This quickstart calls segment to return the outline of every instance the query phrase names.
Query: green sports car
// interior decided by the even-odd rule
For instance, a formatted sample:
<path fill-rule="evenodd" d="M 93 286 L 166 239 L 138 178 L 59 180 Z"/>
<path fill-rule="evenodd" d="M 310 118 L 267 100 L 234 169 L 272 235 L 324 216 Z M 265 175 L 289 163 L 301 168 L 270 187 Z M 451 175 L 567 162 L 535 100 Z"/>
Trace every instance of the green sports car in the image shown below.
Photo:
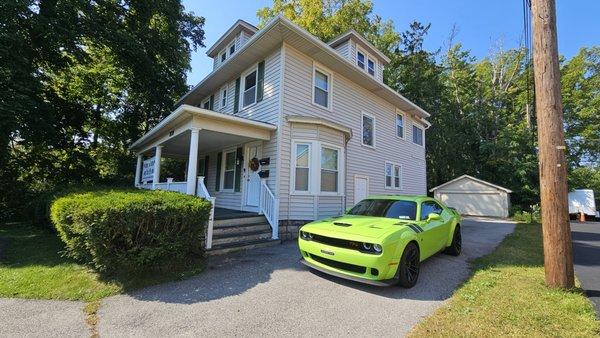
<path fill-rule="evenodd" d="M 408 289 L 417 283 L 421 262 L 435 254 L 442 251 L 451 255 L 459 255 L 461 251 L 460 214 L 436 200 L 425 196 L 371 196 L 357 204 L 341 216 L 333 217 L 309 223 L 300 228 L 298 241 L 303 263 L 312 268 L 339 277 L 376 285 L 388 285 L 397 284 Z"/>

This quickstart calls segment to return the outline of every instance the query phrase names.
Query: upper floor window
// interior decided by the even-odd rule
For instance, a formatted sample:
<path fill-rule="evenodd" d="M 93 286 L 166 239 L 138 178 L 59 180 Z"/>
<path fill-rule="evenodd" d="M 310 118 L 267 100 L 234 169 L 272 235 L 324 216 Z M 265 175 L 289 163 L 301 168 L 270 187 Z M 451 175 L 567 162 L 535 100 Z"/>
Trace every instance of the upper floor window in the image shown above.
<path fill-rule="evenodd" d="M 330 108 L 330 96 L 331 78 L 330 74 L 324 72 L 319 69 L 314 69 L 314 78 L 313 85 L 314 83 L 313 103 L 317 104 L 326 108 Z"/>
<path fill-rule="evenodd" d="M 242 107 L 244 108 L 253 104 L 256 103 L 256 92 L 257 76 L 257 72 L 258 71 L 254 70 L 243 77 L 243 84 L 242 89 L 243 87 Z"/>
<path fill-rule="evenodd" d="M 208 97 L 202 104 L 202 108 L 205 109 L 209 109 L 210 107 L 210 100 Z"/>
<path fill-rule="evenodd" d="M 401 113 L 397 113 L 396 118 L 396 135 L 401 138 L 404 138 L 404 118 L 402 114 Z"/>
<path fill-rule="evenodd" d="M 357 64 L 361 69 L 365 69 L 365 54 L 359 51 L 357 51 Z"/>
<path fill-rule="evenodd" d="M 222 53 L 221 51 L 220 58 L 221 63 L 225 61 L 227 57 L 227 55 L 226 51 L 223 51 Z"/>
<path fill-rule="evenodd" d="M 235 53 L 236 49 L 235 42 L 233 42 L 229 47 L 229 55 L 231 58 L 231 55 Z"/>
<path fill-rule="evenodd" d="M 375 119 L 373 116 L 363 113 L 362 118 L 362 144 L 367 146 L 374 147 L 375 143 Z"/>
<path fill-rule="evenodd" d="M 223 87 L 221 90 L 220 103 L 221 103 L 220 108 L 223 109 L 226 107 L 227 103 L 227 87 Z"/>
<path fill-rule="evenodd" d="M 375 62 L 373 60 L 369 59 L 368 60 L 368 73 L 373 76 L 375 75 Z"/>
<path fill-rule="evenodd" d="M 413 125 L 413 136 L 412 134 L 413 143 L 423 146 L 424 145 L 423 134 L 423 129 L 415 125 Z"/>

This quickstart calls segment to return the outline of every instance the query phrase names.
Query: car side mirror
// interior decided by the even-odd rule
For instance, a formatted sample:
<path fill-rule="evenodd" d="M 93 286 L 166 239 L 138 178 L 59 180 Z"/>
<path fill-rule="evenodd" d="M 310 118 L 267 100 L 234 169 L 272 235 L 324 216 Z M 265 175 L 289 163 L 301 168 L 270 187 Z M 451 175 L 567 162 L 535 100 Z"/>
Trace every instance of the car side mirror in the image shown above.
<path fill-rule="evenodd" d="M 430 213 L 429 215 L 428 213 L 427 220 L 428 222 L 438 220 L 442 219 L 440 218 L 442 217 L 438 214 L 434 213 Z"/>

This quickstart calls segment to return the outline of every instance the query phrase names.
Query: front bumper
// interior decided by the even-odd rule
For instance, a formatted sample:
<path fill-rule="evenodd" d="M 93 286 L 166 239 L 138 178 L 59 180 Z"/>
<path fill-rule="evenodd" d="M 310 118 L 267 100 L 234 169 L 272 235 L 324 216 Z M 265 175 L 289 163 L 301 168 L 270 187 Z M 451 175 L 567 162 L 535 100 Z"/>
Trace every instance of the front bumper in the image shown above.
<path fill-rule="evenodd" d="M 299 248 L 303 259 L 302 263 L 317 270 L 340 277 L 365 283 L 377 285 L 388 285 L 393 284 L 398 265 L 398 259 L 393 258 L 394 246 L 384 247 L 382 254 L 378 255 L 364 253 L 357 250 L 334 246 L 314 241 L 300 239 L 299 240 Z"/>
<path fill-rule="evenodd" d="M 300 262 L 308 267 L 327 274 L 337 277 L 357 282 L 364 283 L 377 286 L 388 286 L 395 285 L 397 281 L 396 279 L 379 280 L 375 280 L 364 278 L 335 271 L 336 270 L 327 269 L 317 265 L 309 262 L 305 259 L 301 257 Z"/>

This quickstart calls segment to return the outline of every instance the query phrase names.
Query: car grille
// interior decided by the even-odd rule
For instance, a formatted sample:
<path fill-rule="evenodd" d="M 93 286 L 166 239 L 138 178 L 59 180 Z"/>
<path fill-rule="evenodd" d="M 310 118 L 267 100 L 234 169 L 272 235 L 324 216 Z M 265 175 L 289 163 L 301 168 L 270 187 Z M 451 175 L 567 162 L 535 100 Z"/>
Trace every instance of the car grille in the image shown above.
<path fill-rule="evenodd" d="M 336 247 L 351 249 L 357 250 L 361 251 L 362 247 L 362 243 L 360 242 L 341 239 L 323 236 L 321 235 L 313 234 L 312 240 L 319 243 L 325 244 Z"/>
<path fill-rule="evenodd" d="M 334 268 L 335 268 L 352 272 L 363 274 L 366 272 L 366 267 L 336 261 L 319 256 L 310 253 L 310 257 L 314 260 L 322 264 L 330 266 Z"/>

